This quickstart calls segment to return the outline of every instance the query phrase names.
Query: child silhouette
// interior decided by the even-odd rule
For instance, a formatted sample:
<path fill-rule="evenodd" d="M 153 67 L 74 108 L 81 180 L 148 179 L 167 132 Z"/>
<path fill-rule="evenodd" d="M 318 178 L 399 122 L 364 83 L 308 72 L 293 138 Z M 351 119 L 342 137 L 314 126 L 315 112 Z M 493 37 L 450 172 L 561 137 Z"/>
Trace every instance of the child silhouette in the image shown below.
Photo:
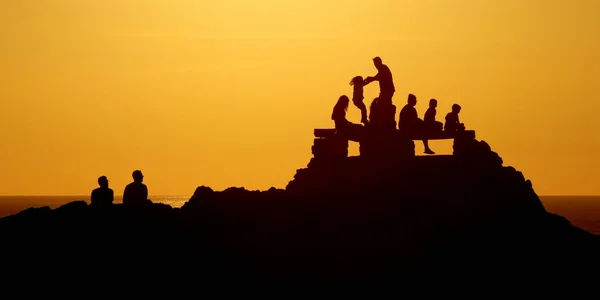
<path fill-rule="evenodd" d="M 435 120 L 437 111 L 436 110 L 437 104 L 437 100 L 435 99 L 430 99 L 429 106 L 424 116 L 424 121 L 426 128 L 427 131 L 431 133 L 437 133 L 441 132 L 443 128 L 443 124 L 440 122 Z"/>
<path fill-rule="evenodd" d="M 361 123 L 367 124 L 368 120 L 367 115 L 367 110 L 366 106 L 363 101 L 364 100 L 363 89 L 365 84 L 362 76 L 356 76 L 350 81 L 350 85 L 354 87 L 352 101 L 354 105 L 360 109 L 361 113 Z"/>
<path fill-rule="evenodd" d="M 461 110 L 461 106 L 457 104 L 453 104 L 452 107 L 452 111 L 446 115 L 445 120 L 446 120 L 445 124 L 444 129 L 447 132 L 457 132 L 464 131 L 465 127 L 463 123 L 460 123 L 459 118 L 459 114 Z"/>

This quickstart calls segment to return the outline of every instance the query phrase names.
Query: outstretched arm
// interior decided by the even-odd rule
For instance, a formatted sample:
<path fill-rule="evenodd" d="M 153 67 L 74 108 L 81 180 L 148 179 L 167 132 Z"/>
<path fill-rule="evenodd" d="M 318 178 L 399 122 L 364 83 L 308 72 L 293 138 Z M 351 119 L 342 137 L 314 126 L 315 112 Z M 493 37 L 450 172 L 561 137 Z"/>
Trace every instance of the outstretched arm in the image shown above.
<path fill-rule="evenodd" d="M 374 81 L 380 80 L 379 79 L 379 73 L 374 76 L 368 76 L 364 81 L 364 85 L 366 85 Z"/>

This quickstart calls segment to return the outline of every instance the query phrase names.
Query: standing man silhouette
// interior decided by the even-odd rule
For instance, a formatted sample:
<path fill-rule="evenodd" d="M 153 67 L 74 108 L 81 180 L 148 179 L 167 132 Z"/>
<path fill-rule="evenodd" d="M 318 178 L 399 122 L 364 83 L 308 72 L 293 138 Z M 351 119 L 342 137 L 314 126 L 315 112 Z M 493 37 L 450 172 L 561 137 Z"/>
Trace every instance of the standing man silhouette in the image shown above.
<path fill-rule="evenodd" d="M 388 66 L 382 63 L 382 61 L 380 57 L 373 58 L 373 62 L 378 71 L 378 73 L 374 76 L 370 76 L 365 79 L 365 85 L 366 85 L 373 81 L 379 81 L 380 91 L 379 97 L 378 104 L 383 105 L 392 105 L 392 98 L 395 91 L 392 74 Z"/>

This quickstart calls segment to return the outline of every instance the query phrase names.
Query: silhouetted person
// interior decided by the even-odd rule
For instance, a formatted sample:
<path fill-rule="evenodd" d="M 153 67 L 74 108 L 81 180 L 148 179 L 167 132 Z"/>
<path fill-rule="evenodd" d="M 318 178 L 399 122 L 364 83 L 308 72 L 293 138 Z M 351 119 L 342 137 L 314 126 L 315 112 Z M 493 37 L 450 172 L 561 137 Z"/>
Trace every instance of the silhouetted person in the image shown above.
<path fill-rule="evenodd" d="M 429 134 L 433 134 L 440 133 L 443 129 L 443 123 L 435 120 L 437 112 L 436 110 L 437 104 L 437 99 L 430 99 L 429 106 L 424 116 L 423 122 L 424 124 L 425 132 Z M 426 148 L 425 153 L 430 154 L 435 154 L 427 145 Z"/>
<path fill-rule="evenodd" d="M 429 103 L 429 107 L 426 112 L 423 119 L 425 126 L 427 132 L 434 134 L 441 133 L 443 130 L 443 123 L 439 121 L 436 120 L 436 116 L 437 112 L 436 110 L 437 104 L 437 100 L 432 98 Z"/>
<path fill-rule="evenodd" d="M 361 123 L 367 124 L 368 120 L 367 115 L 367 110 L 366 106 L 363 101 L 364 100 L 363 89 L 365 84 L 362 76 L 356 76 L 350 81 L 350 85 L 354 87 L 353 92 L 353 96 L 352 101 L 354 105 L 360 109 L 361 113 Z"/>
<path fill-rule="evenodd" d="M 415 134 L 424 133 L 424 125 L 423 121 L 418 116 L 415 106 L 417 102 L 416 96 L 409 93 L 407 103 L 400 112 L 399 116 L 398 125 L 399 131 L 405 133 L 410 136 L 414 136 Z M 424 153 L 429 154 L 436 154 L 428 147 L 428 140 L 424 139 L 423 142 L 425 148 Z"/>
<path fill-rule="evenodd" d="M 378 115 L 379 110 L 378 109 L 378 99 L 376 96 L 372 101 L 369 108 L 369 121 L 371 124 L 372 126 L 374 120 L 375 122 L 379 116 Z"/>
<path fill-rule="evenodd" d="M 461 106 L 457 104 L 453 104 L 452 107 L 452 111 L 446 115 L 445 119 L 446 121 L 444 126 L 444 130 L 448 132 L 460 132 L 465 130 L 465 127 L 463 123 L 460 123 L 459 118 L 459 114 L 461 110 Z"/>
<path fill-rule="evenodd" d="M 350 99 L 345 95 L 339 96 L 339 98 L 333 109 L 332 115 L 331 117 L 335 124 L 335 128 L 338 133 L 347 133 L 351 124 L 346 118 L 346 113 L 349 105 Z"/>
<path fill-rule="evenodd" d="M 106 176 L 99 176 L 98 181 L 99 187 L 93 190 L 91 194 L 91 204 L 95 206 L 107 206 L 113 204 L 114 198 L 114 194 L 113 190 L 109 188 L 109 182 Z"/>
<path fill-rule="evenodd" d="M 138 204 L 147 202 L 148 194 L 148 190 L 146 185 L 142 183 L 144 176 L 140 170 L 135 170 L 132 175 L 134 181 L 126 186 L 123 195 L 123 204 Z"/>
<path fill-rule="evenodd" d="M 374 57 L 373 60 L 374 64 L 378 71 L 378 73 L 374 76 L 370 76 L 365 79 L 364 84 L 366 85 L 373 81 L 379 81 L 380 90 L 379 99 L 379 104 L 386 106 L 392 104 L 392 99 L 395 89 L 393 81 L 392 74 L 388 66 L 382 63 L 381 57 Z"/>

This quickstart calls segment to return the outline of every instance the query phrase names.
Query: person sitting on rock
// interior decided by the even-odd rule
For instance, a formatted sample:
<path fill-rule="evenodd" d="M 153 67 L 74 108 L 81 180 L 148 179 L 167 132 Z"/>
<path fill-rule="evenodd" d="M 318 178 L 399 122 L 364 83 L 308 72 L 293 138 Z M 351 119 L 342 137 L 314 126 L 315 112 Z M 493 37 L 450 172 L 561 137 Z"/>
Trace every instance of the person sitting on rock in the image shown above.
<path fill-rule="evenodd" d="M 148 190 L 146 185 L 142 183 L 144 176 L 140 170 L 135 170 L 132 175 L 134 181 L 126 186 L 123 195 L 123 204 L 131 205 L 132 204 L 139 204 L 148 202 Z"/>
<path fill-rule="evenodd" d="M 465 125 L 459 121 L 459 114 L 461 110 L 461 106 L 457 104 L 453 104 L 452 107 L 452 111 L 446 115 L 445 119 L 446 121 L 444 127 L 444 131 L 449 132 L 460 132 L 465 130 Z"/>
<path fill-rule="evenodd" d="M 417 135 L 424 132 L 424 125 L 423 121 L 418 116 L 415 106 L 417 102 L 416 96 L 410 93 L 408 97 L 407 103 L 402 109 L 399 114 L 398 127 L 399 131 L 407 134 L 412 136 Z M 424 149 L 425 147 L 424 153 L 429 154 L 436 154 L 428 147 L 428 140 L 423 139 Z"/>
<path fill-rule="evenodd" d="M 435 120 L 437 111 L 436 110 L 437 104 L 437 100 L 435 99 L 430 99 L 429 106 L 429 107 L 426 112 L 423 119 L 425 126 L 427 132 L 432 133 L 438 133 L 442 131 L 443 129 L 443 123 Z"/>
<path fill-rule="evenodd" d="M 372 101 L 369 107 L 369 117 L 368 115 L 369 121 L 369 125 L 373 125 L 378 123 L 377 122 L 379 116 L 378 101 L 378 97 L 375 97 Z"/>
<path fill-rule="evenodd" d="M 362 76 L 356 76 L 350 81 L 350 85 L 354 87 L 353 92 L 353 96 L 352 101 L 355 106 L 360 109 L 361 113 L 361 123 L 367 124 L 368 120 L 367 115 L 367 110 L 366 106 L 363 101 L 364 97 L 363 93 L 364 81 Z"/>
<path fill-rule="evenodd" d="M 113 190 L 109 188 L 109 182 L 106 176 L 99 176 L 98 181 L 99 187 L 93 190 L 91 194 L 91 205 L 96 206 L 105 206 L 113 204 L 114 198 L 114 194 Z"/>
<path fill-rule="evenodd" d="M 336 132 L 339 133 L 346 133 L 348 130 L 351 124 L 346 118 L 346 113 L 349 105 L 350 99 L 345 95 L 341 95 L 333 109 L 331 119 L 334 120 Z"/>

